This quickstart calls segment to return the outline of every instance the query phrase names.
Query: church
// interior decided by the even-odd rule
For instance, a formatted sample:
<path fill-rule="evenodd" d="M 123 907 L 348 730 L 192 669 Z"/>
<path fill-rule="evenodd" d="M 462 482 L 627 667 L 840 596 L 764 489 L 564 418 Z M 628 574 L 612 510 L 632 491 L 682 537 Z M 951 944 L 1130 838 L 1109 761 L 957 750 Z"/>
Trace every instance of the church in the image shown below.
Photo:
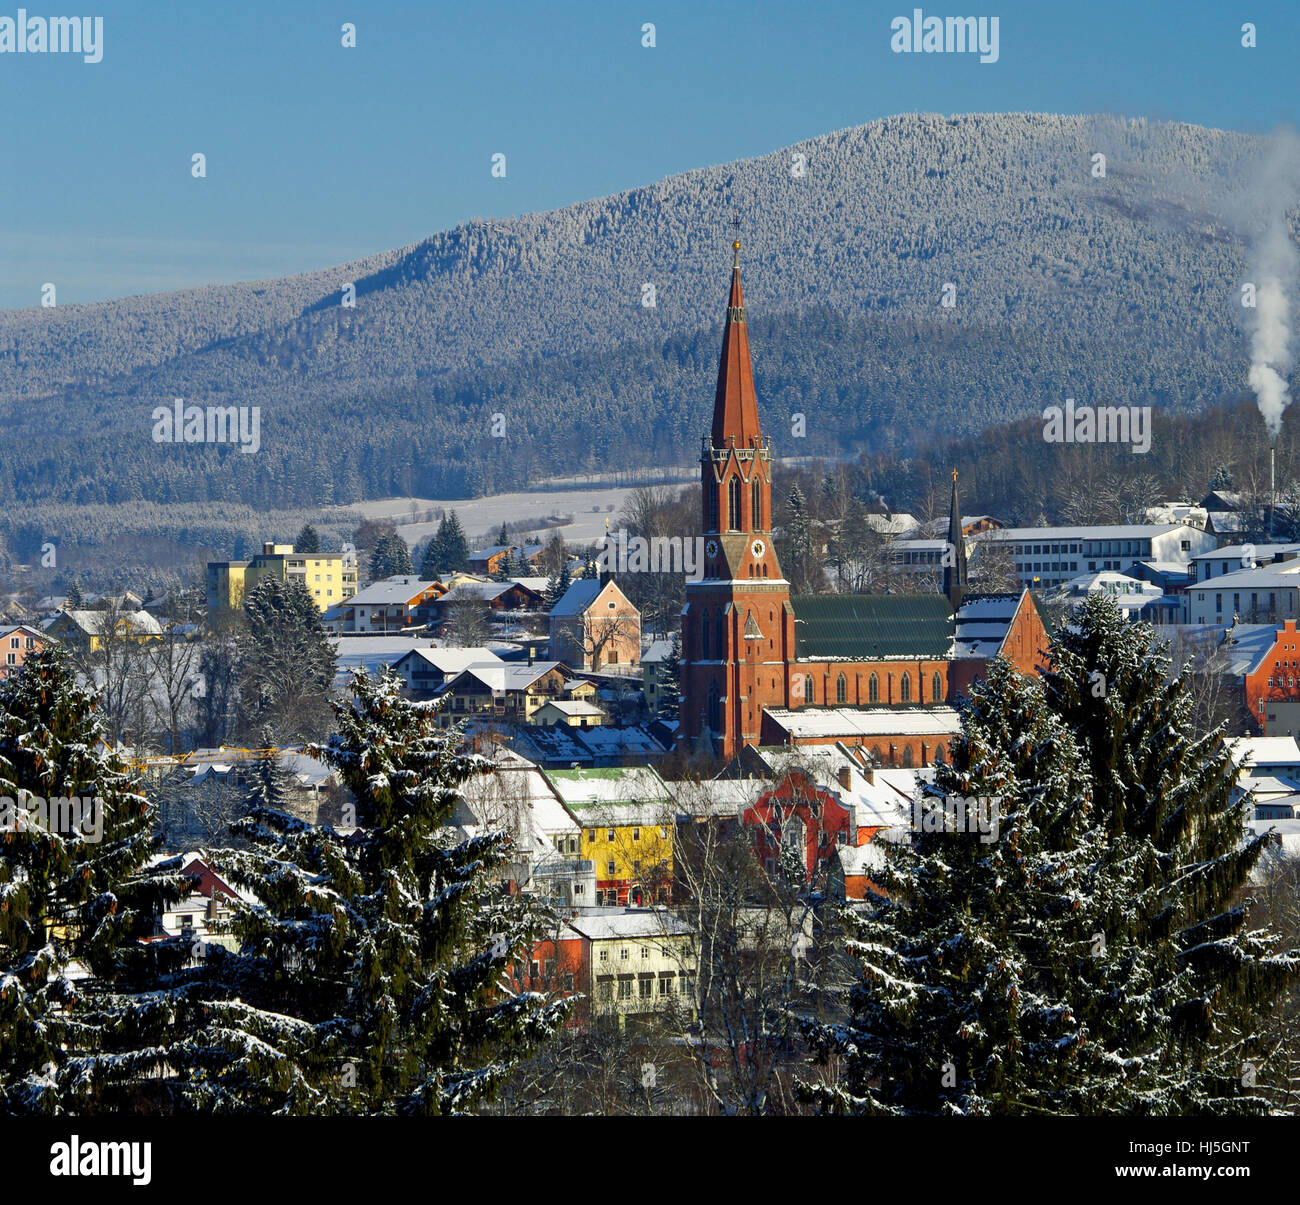
<path fill-rule="evenodd" d="M 951 552 L 940 594 L 824 595 L 792 596 L 779 564 L 773 540 L 771 443 L 761 433 L 748 340 L 737 241 L 733 245 L 733 261 L 711 427 L 701 445 L 703 568 L 700 580 L 688 580 L 682 617 L 680 747 L 733 759 L 744 746 L 846 743 L 884 765 L 924 765 L 943 760 L 959 725 L 954 704 L 997 654 L 1004 655 L 1026 674 L 1042 663 L 1048 637 L 1043 618 L 1030 593 L 975 595 L 967 590 L 967 564 L 954 471 L 948 536 Z"/>

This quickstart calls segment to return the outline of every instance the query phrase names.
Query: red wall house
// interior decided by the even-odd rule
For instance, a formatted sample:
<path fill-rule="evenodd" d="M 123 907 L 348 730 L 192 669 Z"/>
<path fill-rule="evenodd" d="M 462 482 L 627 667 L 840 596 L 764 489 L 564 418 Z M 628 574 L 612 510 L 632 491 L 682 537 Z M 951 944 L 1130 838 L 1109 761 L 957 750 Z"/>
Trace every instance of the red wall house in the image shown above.
<path fill-rule="evenodd" d="M 1247 707 L 1263 734 L 1268 735 L 1266 716 L 1268 703 L 1300 701 L 1300 634 L 1296 627 L 1296 620 L 1287 619 L 1278 631 L 1273 645 L 1244 677 L 1245 692 Z"/>
<path fill-rule="evenodd" d="M 50 639 L 38 629 L 24 624 L 0 627 L 0 678 L 4 678 L 18 672 L 22 667 L 27 657 L 40 650 L 50 643 Z"/>
<path fill-rule="evenodd" d="M 791 826 L 799 833 L 803 862 L 809 881 L 813 880 L 821 864 L 834 855 L 840 843 L 854 845 L 858 835 L 850 829 L 850 811 L 841 805 L 834 796 L 818 787 L 804 773 L 792 772 L 743 812 L 743 823 L 754 826 L 756 853 L 770 872 L 774 867 L 783 842 L 788 839 Z"/>
<path fill-rule="evenodd" d="M 530 991 L 552 993 L 567 997 L 576 993 L 590 993 L 589 945 L 580 935 L 565 925 L 553 936 L 538 941 L 531 950 L 527 961 L 512 964 L 508 971 L 509 980 L 516 991 Z M 572 1017 L 569 1024 L 576 1023 Z"/>

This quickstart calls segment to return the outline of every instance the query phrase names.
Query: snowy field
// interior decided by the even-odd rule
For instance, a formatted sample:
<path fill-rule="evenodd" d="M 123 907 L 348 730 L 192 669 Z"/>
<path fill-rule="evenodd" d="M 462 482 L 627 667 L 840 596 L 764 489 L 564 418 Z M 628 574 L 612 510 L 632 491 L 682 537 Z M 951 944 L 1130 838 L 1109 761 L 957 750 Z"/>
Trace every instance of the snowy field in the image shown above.
<path fill-rule="evenodd" d="M 557 530 L 570 544 L 589 544 L 603 535 L 607 516 L 612 530 L 618 528 L 618 515 L 634 487 L 589 487 L 570 490 L 517 492 L 469 500 L 393 499 L 362 502 L 346 508 L 370 518 L 387 517 L 399 524 L 398 531 L 411 546 L 425 539 L 436 529 L 437 523 L 406 523 L 401 521 L 410 517 L 412 502 L 421 514 L 430 508 L 455 509 L 472 546 L 480 544 L 480 537 L 496 532 L 504 522 L 536 520 L 544 539 Z M 565 527 L 541 529 L 539 521 L 549 514 L 573 515 L 573 522 Z"/>

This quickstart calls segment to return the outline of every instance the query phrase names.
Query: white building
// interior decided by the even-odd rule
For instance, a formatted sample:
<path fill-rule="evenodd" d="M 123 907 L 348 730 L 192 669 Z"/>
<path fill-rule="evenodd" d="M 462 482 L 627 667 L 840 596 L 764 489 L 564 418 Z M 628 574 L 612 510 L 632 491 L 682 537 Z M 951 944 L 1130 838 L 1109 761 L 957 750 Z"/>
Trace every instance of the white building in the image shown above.
<path fill-rule="evenodd" d="M 1212 534 L 1185 524 L 1137 524 L 1096 526 L 1007 528 L 980 533 L 975 539 L 1008 546 L 1022 585 L 1038 589 L 1059 586 L 1080 575 L 1106 571 L 1125 572 L 1138 562 L 1186 564 L 1196 556 L 1213 551 L 1218 543 Z"/>
<path fill-rule="evenodd" d="M 1247 624 L 1265 623 L 1279 625 L 1285 620 L 1300 617 L 1300 560 L 1288 560 L 1254 569 L 1240 569 L 1207 579 L 1189 588 L 1187 594 L 1187 623 L 1231 626 L 1235 618 Z"/>

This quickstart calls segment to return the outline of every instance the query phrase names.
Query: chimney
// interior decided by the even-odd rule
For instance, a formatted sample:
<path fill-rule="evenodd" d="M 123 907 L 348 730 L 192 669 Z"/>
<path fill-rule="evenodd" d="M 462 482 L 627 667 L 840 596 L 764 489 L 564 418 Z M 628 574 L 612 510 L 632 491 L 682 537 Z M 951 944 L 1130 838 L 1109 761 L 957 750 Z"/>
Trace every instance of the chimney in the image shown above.
<path fill-rule="evenodd" d="M 528 651 L 528 666 L 533 667 L 536 651 L 535 646 L 530 645 Z"/>
<path fill-rule="evenodd" d="M 871 765 L 867 765 L 862 771 L 865 781 L 869 784 L 874 785 L 874 769 Z"/>
<path fill-rule="evenodd" d="M 841 766 L 838 771 L 838 779 L 840 787 L 846 791 L 851 788 L 851 768 L 847 766 Z"/>

